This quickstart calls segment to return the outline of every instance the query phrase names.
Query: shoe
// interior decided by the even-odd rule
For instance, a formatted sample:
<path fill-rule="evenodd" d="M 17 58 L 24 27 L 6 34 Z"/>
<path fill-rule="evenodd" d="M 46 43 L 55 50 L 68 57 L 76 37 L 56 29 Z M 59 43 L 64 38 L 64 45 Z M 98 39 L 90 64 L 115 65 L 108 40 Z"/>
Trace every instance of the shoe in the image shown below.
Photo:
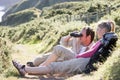
<path fill-rule="evenodd" d="M 24 77 L 26 73 L 25 70 L 25 65 L 23 65 L 18 62 L 14 60 L 12 60 L 12 62 L 14 66 L 18 71 L 21 77 Z"/>
<path fill-rule="evenodd" d="M 33 63 L 34 62 L 27 62 L 27 66 L 31 67 L 35 67 Z"/>

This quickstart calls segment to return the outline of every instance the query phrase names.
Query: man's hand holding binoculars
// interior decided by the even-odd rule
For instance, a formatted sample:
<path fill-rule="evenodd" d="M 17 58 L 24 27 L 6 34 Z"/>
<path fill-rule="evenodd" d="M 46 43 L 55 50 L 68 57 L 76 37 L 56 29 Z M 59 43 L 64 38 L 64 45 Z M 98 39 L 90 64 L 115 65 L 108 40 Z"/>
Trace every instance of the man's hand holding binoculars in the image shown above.
<path fill-rule="evenodd" d="M 71 32 L 70 35 L 72 37 L 76 37 L 76 38 L 84 36 L 81 34 L 82 33 L 75 31 L 77 32 Z"/>

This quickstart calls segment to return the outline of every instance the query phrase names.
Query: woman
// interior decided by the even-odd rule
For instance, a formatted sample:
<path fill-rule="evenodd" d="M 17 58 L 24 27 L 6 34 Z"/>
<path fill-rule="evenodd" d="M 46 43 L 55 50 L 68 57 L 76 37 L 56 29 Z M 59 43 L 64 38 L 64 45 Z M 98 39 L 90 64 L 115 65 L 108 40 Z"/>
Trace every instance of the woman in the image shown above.
<path fill-rule="evenodd" d="M 26 73 L 37 75 L 40 75 L 53 74 L 69 73 L 73 73 L 75 71 L 79 71 L 83 72 L 81 71 L 85 70 L 85 68 L 91 57 L 95 52 L 97 50 L 101 43 L 101 39 L 104 34 L 108 32 L 111 32 L 113 29 L 113 25 L 112 27 L 111 22 L 107 21 L 101 21 L 103 22 L 99 22 L 97 28 L 96 32 L 97 36 L 98 40 L 99 39 L 88 51 L 81 53 L 83 54 L 78 54 L 76 57 L 76 58 L 69 60 L 61 62 L 56 62 L 52 61 L 47 65 L 40 66 L 36 67 L 28 67 L 17 62 L 13 60 L 13 62 L 12 60 L 13 64 L 15 67 L 19 72 L 21 76 L 25 76 Z"/>

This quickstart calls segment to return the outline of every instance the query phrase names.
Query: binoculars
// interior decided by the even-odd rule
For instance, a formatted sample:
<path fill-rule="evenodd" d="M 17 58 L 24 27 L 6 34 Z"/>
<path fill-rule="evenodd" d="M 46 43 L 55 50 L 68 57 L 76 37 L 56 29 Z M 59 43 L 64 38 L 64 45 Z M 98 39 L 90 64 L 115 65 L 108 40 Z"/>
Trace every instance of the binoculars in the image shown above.
<path fill-rule="evenodd" d="M 71 32 L 70 35 L 72 37 L 82 37 L 83 36 L 82 33 L 78 32 Z"/>

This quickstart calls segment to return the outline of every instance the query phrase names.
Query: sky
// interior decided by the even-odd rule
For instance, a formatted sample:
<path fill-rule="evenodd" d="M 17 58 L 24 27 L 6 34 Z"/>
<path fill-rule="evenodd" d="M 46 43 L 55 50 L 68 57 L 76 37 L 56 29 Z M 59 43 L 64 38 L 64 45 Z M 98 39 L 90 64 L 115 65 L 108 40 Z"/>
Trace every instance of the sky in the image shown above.
<path fill-rule="evenodd" d="M 4 8 L 3 6 L 0 6 L 0 23 L 2 19 L 2 15 L 3 16 L 5 12 L 4 11 L 3 12 Z"/>
<path fill-rule="evenodd" d="M 14 4 L 22 0 L 0 0 L 0 23 L 2 19 L 2 16 L 6 13 L 4 11 L 8 9 L 6 8 L 8 8 Z"/>

